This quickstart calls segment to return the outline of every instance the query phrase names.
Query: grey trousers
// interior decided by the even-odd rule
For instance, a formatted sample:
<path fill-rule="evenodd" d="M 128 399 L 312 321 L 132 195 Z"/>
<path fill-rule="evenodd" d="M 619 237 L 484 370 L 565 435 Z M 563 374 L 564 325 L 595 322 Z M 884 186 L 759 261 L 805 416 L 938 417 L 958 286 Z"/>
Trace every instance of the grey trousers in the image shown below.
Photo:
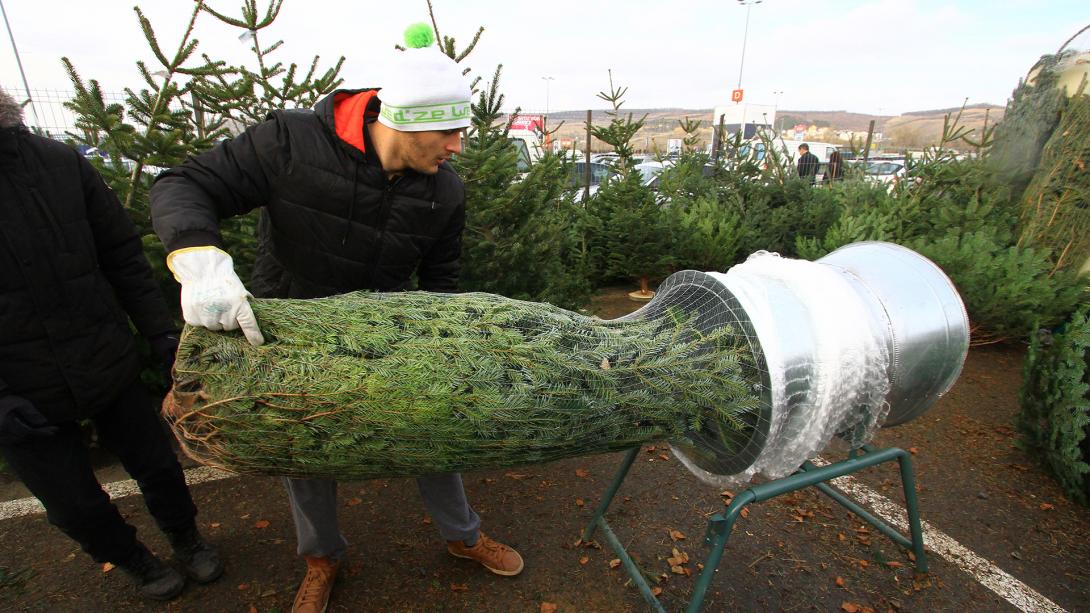
<path fill-rule="evenodd" d="M 347 540 L 340 530 L 337 515 L 337 482 L 333 480 L 283 478 L 289 497 L 297 535 L 297 551 L 299 555 L 340 559 L 346 550 Z M 417 484 L 426 509 L 444 540 L 466 540 L 475 541 L 479 533 L 480 518 L 468 503 L 460 474 L 455 473 L 417 478 Z"/>

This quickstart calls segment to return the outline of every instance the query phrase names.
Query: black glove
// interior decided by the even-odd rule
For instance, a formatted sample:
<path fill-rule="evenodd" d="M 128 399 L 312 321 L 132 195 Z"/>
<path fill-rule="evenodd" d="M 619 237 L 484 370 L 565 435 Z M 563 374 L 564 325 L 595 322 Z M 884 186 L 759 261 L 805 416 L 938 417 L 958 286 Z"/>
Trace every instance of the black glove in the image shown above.
<path fill-rule="evenodd" d="M 160 366 L 162 373 L 169 386 L 172 380 L 172 371 L 179 343 L 178 335 L 174 333 L 168 333 L 155 336 L 148 339 L 152 354 Z"/>
<path fill-rule="evenodd" d="M 0 398 L 0 444 L 7 445 L 19 443 L 32 436 L 40 437 L 53 435 L 58 431 L 56 426 L 48 425 L 48 421 L 34 406 L 30 401 L 20 396 L 10 395 Z"/>

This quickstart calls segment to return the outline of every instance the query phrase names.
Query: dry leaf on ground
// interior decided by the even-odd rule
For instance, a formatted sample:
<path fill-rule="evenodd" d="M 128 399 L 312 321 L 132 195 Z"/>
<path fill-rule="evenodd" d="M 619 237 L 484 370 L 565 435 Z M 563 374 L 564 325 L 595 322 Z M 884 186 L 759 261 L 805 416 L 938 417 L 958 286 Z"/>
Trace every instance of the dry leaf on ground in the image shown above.
<path fill-rule="evenodd" d="M 584 478 L 588 477 L 590 473 L 589 472 L 588 470 L 581 468 L 577 469 L 576 469 L 575 473 L 577 477 Z"/>
<path fill-rule="evenodd" d="M 614 559 L 610 560 L 609 565 L 611 569 L 615 569 L 621 565 L 621 561 L 618 557 L 618 559 Z"/>
<path fill-rule="evenodd" d="M 686 536 L 681 532 L 677 530 L 669 530 L 670 537 L 673 541 L 684 540 L 686 539 Z"/>
<path fill-rule="evenodd" d="M 468 592 L 469 590 L 468 584 L 460 584 L 450 583 L 450 587 L 453 592 Z"/>
<path fill-rule="evenodd" d="M 558 607 L 555 603 L 545 602 L 540 603 L 540 613 L 555 613 Z"/>
<path fill-rule="evenodd" d="M 270 526 L 270 521 L 262 519 L 254 522 L 254 528 L 260 529 L 264 529 Z"/>

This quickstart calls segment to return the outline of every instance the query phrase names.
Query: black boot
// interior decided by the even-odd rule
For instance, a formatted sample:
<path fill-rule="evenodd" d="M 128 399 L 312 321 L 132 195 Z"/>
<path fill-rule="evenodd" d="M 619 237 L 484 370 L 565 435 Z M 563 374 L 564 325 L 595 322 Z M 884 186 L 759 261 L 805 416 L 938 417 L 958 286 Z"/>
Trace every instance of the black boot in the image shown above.
<path fill-rule="evenodd" d="M 128 560 L 118 565 L 133 581 L 140 593 L 147 598 L 164 601 L 172 599 L 179 595 L 185 586 L 185 579 L 179 572 L 163 563 L 142 544 L 138 542 L 137 549 Z"/>
<path fill-rule="evenodd" d="M 215 548 L 205 541 L 195 526 L 179 531 L 166 531 L 167 535 L 175 554 L 175 558 L 183 565 L 187 575 L 195 581 L 202 584 L 209 583 L 217 579 L 223 574 L 224 566 Z"/>

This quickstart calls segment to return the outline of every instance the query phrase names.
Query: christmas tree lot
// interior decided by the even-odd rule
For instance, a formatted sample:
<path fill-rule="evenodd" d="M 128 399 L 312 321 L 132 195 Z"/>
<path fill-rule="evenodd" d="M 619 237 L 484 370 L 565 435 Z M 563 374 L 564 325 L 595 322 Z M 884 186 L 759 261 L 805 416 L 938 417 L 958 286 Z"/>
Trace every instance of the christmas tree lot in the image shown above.
<path fill-rule="evenodd" d="M 906 177 L 892 186 L 876 183 L 846 165 L 844 179 L 814 187 L 794 176 L 792 159 L 782 159 L 770 142 L 721 137 L 710 154 L 696 136 L 699 121 L 678 121 L 687 141 L 679 159 L 664 166 L 653 188 L 635 167 L 633 140 L 644 120 L 622 110 L 627 88 L 615 84 L 611 73 L 604 74 L 607 123 L 590 125 L 593 138 L 618 154 L 605 181 L 588 199 L 572 179 L 572 157 L 547 151 L 523 173 L 507 133 L 517 109 L 503 96 L 500 66 L 476 79 L 471 123 L 462 154 L 451 161 L 465 183 L 467 220 L 463 241 L 461 289 L 578 310 L 586 307 L 593 292 L 619 284 L 629 291 L 651 290 L 671 272 L 688 269 L 725 271 L 761 249 L 812 261 L 844 244 L 875 239 L 904 245 L 930 258 L 950 276 L 967 306 L 974 344 L 1026 343 L 1044 328 L 1060 340 L 1086 303 L 1090 257 L 1087 155 L 1090 97 L 1078 71 L 1085 53 L 1063 49 L 1042 59 L 1015 90 L 1002 121 L 979 132 L 961 127 L 959 112 L 948 115 L 941 139 L 921 155 L 906 161 Z M 148 191 L 158 169 L 176 165 L 263 118 L 273 109 L 306 107 L 340 86 L 344 57 L 325 68 L 318 57 L 300 66 L 276 59 L 288 46 L 265 40 L 282 2 L 274 0 L 259 9 L 255 0 L 245 0 L 237 17 L 217 11 L 197 1 L 177 43 L 161 44 L 150 21 L 136 8 L 137 21 L 149 48 L 148 60 L 136 62 L 143 82 L 126 90 L 125 103 L 109 105 L 98 82 L 79 73 L 79 61 L 64 60 L 77 95 L 68 105 L 78 118 L 70 139 L 109 154 L 94 161 L 144 234 L 145 251 L 173 305 L 178 289 L 164 265 L 165 252 L 149 226 Z M 1071 405 L 1027 398 L 1026 445 L 1033 450 L 1048 446 L 1058 473 L 1077 474 L 1086 459 Z M 256 69 L 221 61 L 199 52 L 196 34 L 206 21 L 244 32 Z M 257 215 L 224 221 L 223 238 L 245 282 L 257 250 Z M 432 22 L 441 51 L 465 66 L 484 29 L 476 30 L 469 45 L 460 49 L 452 36 L 441 36 L 433 16 Z M 1040 358 L 1028 389 L 1042 389 L 1052 362 Z M 1077 386 L 1065 394 L 1049 392 L 1048 398 L 1076 398 Z M 1049 436 L 1062 421 L 1065 436 Z"/>

